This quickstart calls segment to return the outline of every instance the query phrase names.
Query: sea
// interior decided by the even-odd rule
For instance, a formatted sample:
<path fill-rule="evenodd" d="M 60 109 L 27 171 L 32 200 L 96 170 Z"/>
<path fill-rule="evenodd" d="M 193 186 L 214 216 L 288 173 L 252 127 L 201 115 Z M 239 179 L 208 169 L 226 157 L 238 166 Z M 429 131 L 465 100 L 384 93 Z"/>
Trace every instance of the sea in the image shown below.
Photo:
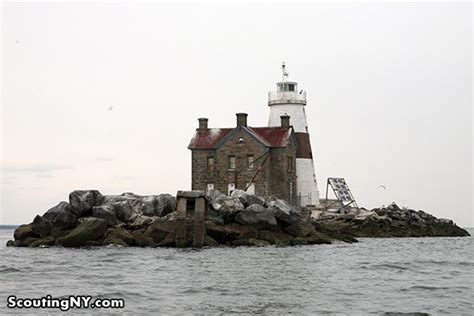
<path fill-rule="evenodd" d="M 90 295 L 93 300 L 106 298 L 123 299 L 124 308 L 103 308 L 69 309 L 66 314 L 186 315 L 191 314 L 207 314 L 346 315 L 474 315 L 474 238 L 361 238 L 359 243 L 284 247 L 269 246 L 261 247 L 226 247 L 194 249 L 148 248 L 127 248 L 116 246 L 74 249 L 56 248 L 17 248 L 4 246 L 8 239 L 12 239 L 14 228 L 3 227 L 0 231 L 0 315 L 13 314 L 51 314 L 62 313 L 59 309 L 7 308 L 7 298 L 13 295 L 22 299 L 41 298 L 49 295 L 53 298 L 67 298 L 72 295 Z M 468 229 L 473 236 L 474 229 Z"/>

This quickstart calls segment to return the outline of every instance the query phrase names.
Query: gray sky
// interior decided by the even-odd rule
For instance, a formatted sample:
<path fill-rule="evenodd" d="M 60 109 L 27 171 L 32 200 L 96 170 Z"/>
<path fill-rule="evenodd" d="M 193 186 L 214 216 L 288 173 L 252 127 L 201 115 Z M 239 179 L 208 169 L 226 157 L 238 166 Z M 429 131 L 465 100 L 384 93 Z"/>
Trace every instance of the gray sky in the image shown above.
<path fill-rule="evenodd" d="M 73 189 L 96 188 L 106 195 L 131 191 L 140 194 L 175 193 L 179 189 L 190 189 L 190 153 L 187 146 L 201 116 L 208 116 L 210 127 L 234 127 L 236 112 L 248 112 L 251 126 L 266 126 L 268 117 L 267 94 L 281 77 L 280 64 L 285 60 L 290 74 L 308 94 L 307 113 L 321 195 L 324 196 L 327 176 L 345 176 L 360 206 L 374 207 L 396 201 L 401 205 L 430 212 L 436 216 L 453 219 L 462 226 L 474 226 L 472 194 L 472 4 L 375 4 L 288 4 L 182 4 L 4 3 L 2 13 L 2 194 L 0 223 L 26 223 L 61 200 L 66 200 Z M 387 187 L 386 191 L 376 188 L 381 184 Z"/>

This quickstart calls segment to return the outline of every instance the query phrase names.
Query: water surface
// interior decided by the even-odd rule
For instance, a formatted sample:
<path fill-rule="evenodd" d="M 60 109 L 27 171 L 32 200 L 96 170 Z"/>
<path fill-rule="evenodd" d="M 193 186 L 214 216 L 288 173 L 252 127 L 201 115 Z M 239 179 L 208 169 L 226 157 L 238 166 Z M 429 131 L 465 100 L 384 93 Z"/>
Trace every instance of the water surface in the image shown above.
<path fill-rule="evenodd" d="M 393 312 L 421 312 L 436 315 L 473 315 L 474 308 L 474 238 L 418 238 L 360 239 L 360 243 L 289 247 L 231 248 L 213 248 L 194 250 L 108 247 L 88 249 L 40 248 L 7 248 L 4 243 L 13 236 L 13 229 L 0 229 L 0 314 L 16 312 L 49 313 L 57 310 L 10 310 L 5 307 L 8 295 L 39 298 L 49 294 L 55 297 L 74 295 L 91 295 L 95 297 L 124 298 L 126 306 L 124 310 L 71 310 L 82 313 L 101 312 L 181 314 L 195 313 L 206 314 L 238 313 L 301 314 L 368 314 L 381 315 Z"/>

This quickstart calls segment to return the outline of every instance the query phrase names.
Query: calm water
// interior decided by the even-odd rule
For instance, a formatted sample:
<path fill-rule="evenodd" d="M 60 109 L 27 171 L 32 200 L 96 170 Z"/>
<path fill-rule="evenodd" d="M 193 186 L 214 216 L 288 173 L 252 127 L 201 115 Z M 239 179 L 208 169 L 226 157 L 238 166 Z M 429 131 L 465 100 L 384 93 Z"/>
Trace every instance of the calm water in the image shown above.
<path fill-rule="evenodd" d="M 439 238 L 363 239 L 357 244 L 336 244 L 279 248 L 271 246 L 260 248 L 220 248 L 196 250 L 123 248 L 71 249 L 51 248 L 38 249 L 6 248 L 5 243 L 14 234 L 12 229 L 0 229 L 0 314 L 12 313 L 6 307 L 6 297 L 13 294 L 19 297 L 42 297 L 49 294 L 55 297 L 86 294 L 98 297 L 125 298 L 125 310 L 101 310 L 102 313 L 121 312 L 131 314 L 144 313 L 179 314 L 198 313 L 202 314 L 253 313 L 282 314 L 370 314 L 381 315 L 392 312 L 421 312 L 437 315 L 474 315 L 474 238 Z M 100 310 L 72 310 L 88 314 Z M 33 309 L 20 312 L 39 313 Z M 58 310 L 42 310 L 50 313 Z"/>

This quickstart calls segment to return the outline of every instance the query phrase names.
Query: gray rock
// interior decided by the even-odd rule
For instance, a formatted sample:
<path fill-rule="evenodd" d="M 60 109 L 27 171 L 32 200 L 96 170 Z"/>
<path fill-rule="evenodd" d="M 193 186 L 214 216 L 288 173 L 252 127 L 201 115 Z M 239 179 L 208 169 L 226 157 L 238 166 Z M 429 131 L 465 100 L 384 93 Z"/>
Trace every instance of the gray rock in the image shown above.
<path fill-rule="evenodd" d="M 265 203 L 265 199 L 261 197 L 254 195 L 246 193 L 245 191 L 236 189 L 232 192 L 231 196 L 235 198 L 238 198 L 245 208 L 253 204 L 257 204 L 263 206 Z"/>
<path fill-rule="evenodd" d="M 118 220 L 113 209 L 109 206 L 105 205 L 100 205 L 102 206 L 94 206 L 92 209 L 92 216 L 95 217 L 100 218 L 105 220 L 108 226 L 112 226 L 117 224 Z"/>
<path fill-rule="evenodd" d="M 73 211 L 76 215 L 80 216 L 87 212 L 92 211 L 92 207 L 95 206 L 101 205 L 105 197 L 97 190 L 77 190 L 69 193 L 69 204 L 73 207 Z"/>
<path fill-rule="evenodd" d="M 293 224 L 297 222 L 302 218 L 300 212 L 286 201 L 281 199 L 277 199 L 268 203 L 268 209 L 272 211 L 276 219 L 285 225 L 289 225 Z"/>
<path fill-rule="evenodd" d="M 266 209 L 262 206 L 257 204 L 252 204 L 244 210 L 240 211 L 235 217 L 235 221 L 240 224 L 246 226 L 250 226 L 254 227 L 258 230 L 278 230 L 278 224 L 272 211 Z"/>
<path fill-rule="evenodd" d="M 120 202 L 116 202 L 112 205 L 115 213 L 115 215 L 119 220 L 123 222 L 127 222 L 131 219 L 134 212 L 133 213 L 132 207 L 129 201 L 118 201 Z"/>
<path fill-rule="evenodd" d="M 176 198 L 173 196 L 169 194 L 159 194 L 156 200 L 157 202 L 155 210 L 155 215 L 161 217 L 173 212 L 176 210 Z"/>
<path fill-rule="evenodd" d="M 233 221 L 236 214 L 240 211 L 245 210 L 243 205 L 238 198 L 227 196 L 223 194 L 216 190 L 212 190 L 208 196 L 208 200 L 211 207 L 215 210 L 219 212 L 223 217 L 225 222 L 228 223 Z"/>
<path fill-rule="evenodd" d="M 77 217 L 69 203 L 62 200 L 59 204 L 53 207 L 46 212 L 43 216 L 44 219 L 51 222 L 54 227 L 61 229 L 71 227 L 76 223 Z"/>
<path fill-rule="evenodd" d="M 285 232 L 293 236 L 298 237 L 305 237 L 309 235 L 315 231 L 313 225 L 307 222 L 300 222 L 290 225 L 285 228 L 284 229 Z"/>

